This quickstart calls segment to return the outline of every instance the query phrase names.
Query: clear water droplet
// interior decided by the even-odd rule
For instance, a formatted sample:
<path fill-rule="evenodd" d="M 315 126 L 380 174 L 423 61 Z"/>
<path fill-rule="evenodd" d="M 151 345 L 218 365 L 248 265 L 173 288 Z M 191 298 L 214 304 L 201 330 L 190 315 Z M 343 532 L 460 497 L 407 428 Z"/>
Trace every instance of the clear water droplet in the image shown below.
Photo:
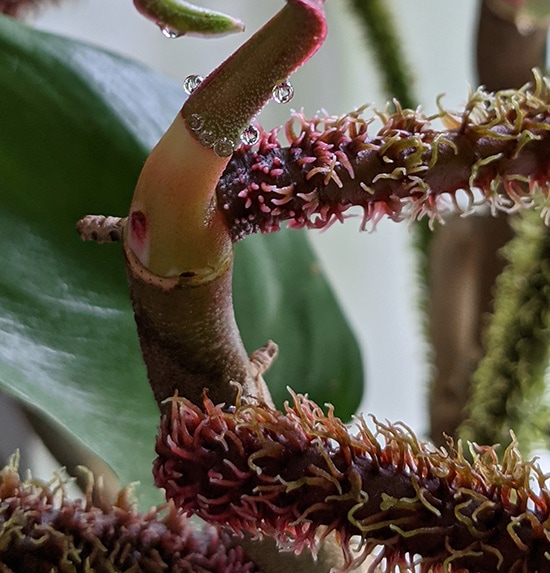
<path fill-rule="evenodd" d="M 233 152 L 235 147 L 234 143 L 229 138 L 223 137 L 215 142 L 213 148 L 214 146 L 214 152 L 220 157 L 226 157 L 230 156 Z"/>
<path fill-rule="evenodd" d="M 206 130 L 201 132 L 198 135 L 198 141 L 205 147 L 211 147 L 215 144 L 216 140 L 215 135 L 213 132 Z"/>
<path fill-rule="evenodd" d="M 179 37 L 182 35 L 178 30 L 171 28 L 171 27 L 161 23 L 159 27 L 163 36 L 169 39 L 174 39 Z"/>
<path fill-rule="evenodd" d="M 293 98 L 294 94 L 294 89 L 291 83 L 287 80 L 275 85 L 272 91 L 272 97 L 275 102 L 280 104 L 284 104 L 289 102 Z"/>
<path fill-rule="evenodd" d="M 186 122 L 188 127 L 193 131 L 200 131 L 202 128 L 204 124 L 204 118 L 198 114 L 191 114 L 191 115 L 187 117 Z"/>
<path fill-rule="evenodd" d="M 250 145 L 254 145 L 259 141 L 260 137 L 260 130 L 253 125 L 249 125 L 242 133 L 240 137 L 241 137 L 241 141 L 245 144 Z"/>
<path fill-rule="evenodd" d="M 186 93 L 191 94 L 199 87 L 202 82 L 204 78 L 199 75 L 188 75 L 183 82 L 183 87 Z"/>

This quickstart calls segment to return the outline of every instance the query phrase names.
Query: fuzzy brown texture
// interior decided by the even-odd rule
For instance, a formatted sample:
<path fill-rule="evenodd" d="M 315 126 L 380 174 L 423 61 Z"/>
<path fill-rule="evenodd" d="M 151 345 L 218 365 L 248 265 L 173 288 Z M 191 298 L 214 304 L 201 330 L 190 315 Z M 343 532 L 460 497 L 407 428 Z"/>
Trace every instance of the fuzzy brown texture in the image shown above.
<path fill-rule="evenodd" d="M 164 279 L 153 274 L 140 263 L 130 249 L 126 248 L 125 253 L 132 303 L 140 341 L 141 352 L 147 367 L 148 379 L 160 408 L 162 402 L 177 392 L 200 404 L 205 387 L 217 402 L 233 403 L 238 392 L 233 382 L 238 381 L 247 395 L 256 396 L 266 402 L 272 401 L 262 376 L 266 368 L 261 362 L 267 358 L 260 352 L 249 359 L 241 339 L 233 314 L 231 283 L 232 278 L 230 261 L 224 272 L 212 280 L 197 282 L 194 276 Z"/>
<path fill-rule="evenodd" d="M 487 203 L 494 209 L 509 211 L 531 204 L 533 195 L 539 188 L 546 199 L 550 177 L 550 100 L 548 82 L 536 74 L 532 86 L 490 94 L 481 89 L 472 94 L 463 114 L 454 114 L 444 111 L 430 118 L 417 111 L 398 109 L 395 114 L 379 113 L 382 128 L 371 134 L 375 117 L 364 119 L 363 110 L 340 117 L 321 116 L 308 119 L 299 113 L 283 128 L 290 145 L 283 148 L 277 137 L 277 130 L 262 135 L 257 145 L 239 147 L 218 184 L 218 203 L 236 242 L 251 233 L 277 231 L 285 220 L 292 227 L 325 228 L 336 221 L 343 221 L 349 208 L 357 206 L 363 209 L 362 229 L 385 216 L 398 221 L 406 218 L 419 219 L 426 216 L 433 220 L 451 208 L 465 212 L 480 203 Z M 441 120 L 450 128 L 441 132 L 432 125 L 435 119 Z M 474 195 L 473 188 L 481 190 L 478 196 Z"/>
<path fill-rule="evenodd" d="M 157 484 L 186 513 L 195 513 L 211 523 L 225 524 L 235 530 L 271 535 L 283 546 L 298 552 L 305 548 L 315 551 L 325 536 L 334 531 L 345 554 L 347 567 L 352 568 L 380 549 L 374 565 L 388 572 L 399 566 L 405 570 L 442 573 L 473 571 L 480 573 L 541 573 L 550 569 L 550 496 L 543 473 L 532 463 L 523 460 L 514 445 L 507 449 L 500 464 L 492 447 L 475 448 L 473 464 L 466 461 L 461 448 L 437 449 L 420 442 L 405 425 L 375 423 L 374 433 L 361 418 L 352 432 L 329 409 L 327 414 L 304 396 L 294 396 L 294 403 L 283 413 L 261 405 L 247 404 L 233 408 L 218 407 L 205 397 L 202 409 L 184 399 L 173 398 L 171 417 L 164 417 L 156 445 L 158 457 L 153 466 Z M 353 537 L 359 540 L 359 557 L 353 555 L 351 550 Z"/>
<path fill-rule="evenodd" d="M 230 543 L 229 537 L 208 526 L 201 531 L 192 528 L 187 520 L 169 504 L 160 511 L 154 508 L 145 514 L 136 513 L 129 490 L 122 490 L 115 506 L 92 506 L 90 490 L 84 500 L 73 501 L 67 498 L 61 481 L 55 480 L 49 484 L 31 480 L 22 482 L 13 463 L 0 471 L 0 572 L 5 573 L 74 573 L 82 572 L 111 573 L 253 573 L 259 570 L 244 554 L 241 548 Z"/>
<path fill-rule="evenodd" d="M 0 13 L 3 14 L 15 17 L 20 17 L 34 10 L 34 11 L 48 4 L 57 4 L 58 0 L 0 0 Z"/>

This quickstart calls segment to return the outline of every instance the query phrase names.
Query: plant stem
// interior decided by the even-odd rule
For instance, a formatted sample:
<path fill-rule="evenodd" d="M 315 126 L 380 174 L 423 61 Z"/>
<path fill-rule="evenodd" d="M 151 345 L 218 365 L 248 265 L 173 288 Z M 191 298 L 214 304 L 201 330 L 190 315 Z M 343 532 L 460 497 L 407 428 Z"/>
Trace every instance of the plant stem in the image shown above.
<path fill-rule="evenodd" d="M 386 559 L 384 571 L 394 571 L 397 566 L 413 568 L 420 556 L 420 571 L 473 571 L 487 573 L 498 571 L 546 571 L 549 559 L 550 495 L 543 472 L 533 464 L 522 459 L 514 444 L 507 449 L 500 464 L 492 447 L 478 448 L 471 465 L 465 458 L 460 446 L 442 451 L 421 443 L 406 426 L 375 423 L 375 435 L 362 420 L 354 434 L 329 410 L 326 414 L 315 404 L 301 396 L 294 396 L 294 403 L 283 413 L 257 404 L 241 405 L 232 412 L 205 399 L 202 408 L 182 399 L 173 399 L 171 414 L 164 417 L 157 441 L 157 458 L 154 469 L 157 486 L 166 488 L 167 496 L 186 513 L 194 513 L 213 523 L 223 523 L 238 531 L 267 534 L 297 552 L 305 548 L 315 551 L 323 537 L 334 531 L 350 569 L 361 564 L 366 557 L 382 546 L 377 562 Z M 355 557 L 351 552 L 352 537 L 356 536 L 361 540 L 361 553 Z M 532 477 L 537 483 L 531 488 Z"/>
<path fill-rule="evenodd" d="M 550 269 L 548 263 L 550 255 L 550 233 L 535 212 L 525 212 L 520 219 L 512 222 L 517 234 L 505 248 L 508 265 L 497 280 L 496 285 L 494 312 L 486 334 L 485 353 L 472 379 L 472 391 L 467 412 L 468 418 L 460 429 L 460 435 L 468 439 L 474 439 L 480 443 L 509 443 L 509 428 L 522 435 L 522 446 L 527 447 L 527 433 L 522 432 L 538 409 L 534 404 L 540 403 L 545 386 L 544 379 L 550 353 Z"/>
<path fill-rule="evenodd" d="M 362 229 L 385 216 L 395 220 L 429 217 L 431 221 L 437 220 L 450 202 L 459 212 L 485 201 L 495 210 L 511 211 L 532 203 L 532 194 L 540 188 L 545 197 L 549 182 L 550 116 L 547 85 L 538 77 L 535 89 L 511 90 L 490 94 L 480 90 L 473 93 L 463 114 L 454 116 L 442 111 L 440 117 L 453 127 L 446 131 L 438 131 L 431 126 L 430 120 L 417 111 L 399 109 L 395 114 L 380 114 L 384 126 L 371 136 L 368 129 L 373 119 L 362 119 L 360 112 L 341 117 L 315 117 L 310 120 L 297 113 L 284 129 L 291 146 L 283 147 L 276 138 L 276 133 L 264 134 L 255 149 L 244 146 L 236 152 L 218 185 L 218 202 L 223 210 L 234 240 L 240 240 L 250 233 L 277 231 L 284 220 L 293 228 L 325 228 L 336 221 L 343 221 L 347 210 L 354 205 L 363 208 Z M 459 207 L 457 195 L 463 192 L 467 205 Z M 481 198 L 475 198 L 471 189 L 478 187 L 482 193 Z M 526 189 L 520 182 L 530 182 Z"/>
<path fill-rule="evenodd" d="M 231 281 L 231 261 L 227 260 L 227 267 L 215 278 L 201 281 L 192 276 L 169 279 L 159 277 L 144 268 L 130 250 L 125 248 L 127 267 L 130 279 L 130 290 L 143 358 L 147 366 L 148 378 L 158 404 L 178 392 L 199 404 L 205 390 L 219 401 L 232 404 L 238 391 L 231 383 L 237 381 L 244 387 L 246 395 L 254 395 L 271 404 L 270 396 L 258 371 L 249 359 L 242 343 L 233 313 Z"/>

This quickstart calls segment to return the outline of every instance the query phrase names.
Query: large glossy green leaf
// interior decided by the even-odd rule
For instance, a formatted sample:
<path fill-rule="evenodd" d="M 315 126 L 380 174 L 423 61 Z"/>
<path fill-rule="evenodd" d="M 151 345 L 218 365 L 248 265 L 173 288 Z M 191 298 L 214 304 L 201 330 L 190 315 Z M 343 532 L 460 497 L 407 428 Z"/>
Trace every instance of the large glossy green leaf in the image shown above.
<path fill-rule="evenodd" d="M 141 480 L 141 499 L 147 504 L 159 499 L 149 474 L 158 415 L 139 354 L 120 247 L 80 243 L 73 228 L 76 220 L 87 213 L 126 214 L 135 182 L 146 155 L 181 106 L 182 90 L 178 85 L 137 64 L 83 44 L 36 31 L 5 18 L 0 18 L 0 287 L 0 386 L 26 403 L 51 416 L 107 461 L 125 482 Z M 238 320 L 250 351 L 272 337 L 280 343 L 281 355 L 268 377 L 277 398 L 282 399 L 286 384 L 319 400 L 335 402 L 339 414 L 346 418 L 358 403 L 362 386 L 362 368 L 356 343 L 314 259 L 303 233 L 285 232 L 273 236 L 253 237 L 237 246 L 235 298 Z"/>

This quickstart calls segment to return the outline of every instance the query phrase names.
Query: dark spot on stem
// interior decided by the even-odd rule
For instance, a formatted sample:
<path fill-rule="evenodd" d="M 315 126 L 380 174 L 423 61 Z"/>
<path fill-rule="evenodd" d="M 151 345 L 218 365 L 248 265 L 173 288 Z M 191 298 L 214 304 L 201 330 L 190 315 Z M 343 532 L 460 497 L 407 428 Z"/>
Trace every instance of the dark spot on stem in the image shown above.
<path fill-rule="evenodd" d="M 130 218 L 131 231 L 134 236 L 136 240 L 142 243 L 145 241 L 147 232 L 147 222 L 146 215 L 141 211 L 135 211 L 131 213 Z"/>

